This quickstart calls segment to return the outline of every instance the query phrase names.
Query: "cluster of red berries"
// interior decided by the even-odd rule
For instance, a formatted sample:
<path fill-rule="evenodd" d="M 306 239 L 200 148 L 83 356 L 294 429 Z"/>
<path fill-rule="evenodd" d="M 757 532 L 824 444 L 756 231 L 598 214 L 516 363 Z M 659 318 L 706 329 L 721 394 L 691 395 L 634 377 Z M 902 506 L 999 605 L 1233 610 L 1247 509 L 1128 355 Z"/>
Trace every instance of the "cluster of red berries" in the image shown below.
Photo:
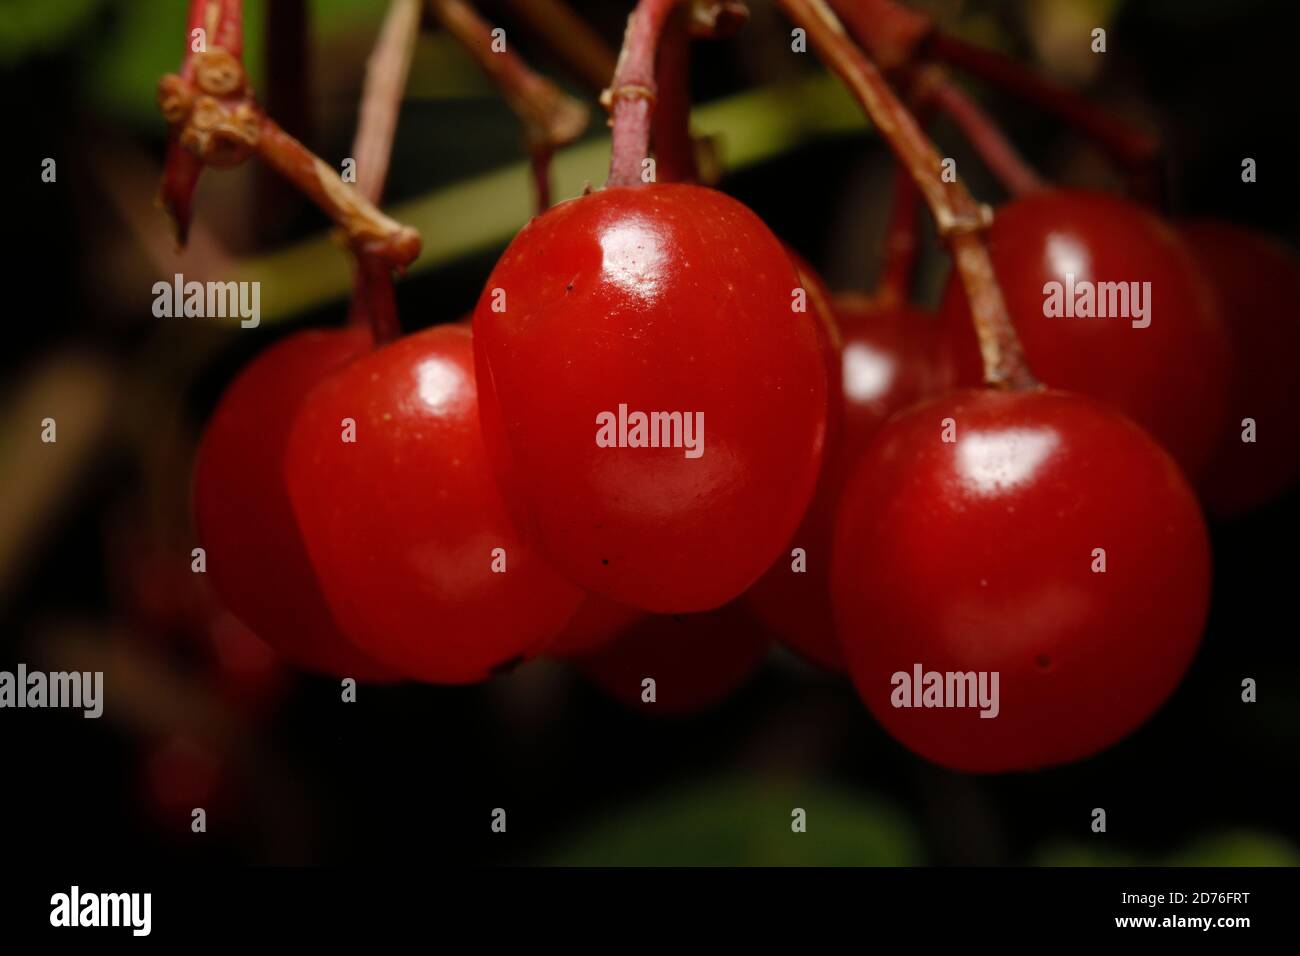
<path fill-rule="evenodd" d="M 1247 509 L 1286 487 L 1300 469 L 1293 425 L 1300 413 L 1300 267 L 1266 240 L 1222 223 L 1169 224 L 1133 202 L 1063 190 L 1029 193 L 1000 209 L 988 236 L 995 276 L 1040 387 L 986 388 L 966 297 L 956 279 L 936 318 L 904 304 L 835 300 L 750 210 L 718 191 L 686 183 L 617 184 L 558 205 L 528 223 L 498 261 L 470 323 L 438 326 L 377 346 L 362 329 L 297 333 L 264 353 L 230 386 L 204 434 L 195 477 L 196 522 L 214 585 L 232 610 L 288 659 L 320 672 L 367 680 L 478 681 L 542 653 L 577 657 L 591 678 L 622 698 L 684 712 L 731 689 L 766 649 L 746 611 L 814 662 L 849 674 L 870 710 L 900 742 L 940 764 L 975 771 L 1026 769 L 1077 759 L 1107 747 L 1142 723 L 1177 686 L 1199 643 L 1209 599 L 1210 551 L 1198 496 L 1222 512 Z M 1049 317 L 1043 307 L 1048 284 L 1148 282 L 1152 321 Z M 962 706 L 914 706 L 895 678 L 915 672 L 998 674 L 1002 699 L 994 720 Z M 653 416 L 662 433 L 627 441 L 627 409 Z M 677 428 L 696 419 L 698 445 L 684 450 Z M 600 422 L 618 419 L 617 442 L 601 441 Z"/>

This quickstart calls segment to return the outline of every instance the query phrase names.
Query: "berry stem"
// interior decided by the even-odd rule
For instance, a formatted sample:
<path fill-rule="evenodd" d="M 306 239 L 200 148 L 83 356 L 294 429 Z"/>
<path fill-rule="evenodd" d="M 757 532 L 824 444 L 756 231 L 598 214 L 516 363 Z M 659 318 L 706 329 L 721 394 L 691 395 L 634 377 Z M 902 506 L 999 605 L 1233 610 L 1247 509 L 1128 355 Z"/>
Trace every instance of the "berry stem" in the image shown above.
<path fill-rule="evenodd" d="M 896 167 L 893 179 L 892 200 L 883 243 L 883 254 L 876 297 L 881 304 L 892 307 L 903 304 L 910 300 L 910 290 L 919 248 L 917 232 L 917 216 L 920 193 L 907 167 L 900 163 Z"/>
<path fill-rule="evenodd" d="M 296 185 L 336 223 L 357 255 L 374 255 L 393 269 L 404 269 L 419 254 L 420 242 L 417 232 L 383 215 L 371 202 L 343 183 L 339 174 L 277 125 L 253 98 L 238 51 L 242 50 L 241 8 L 237 0 L 198 0 L 191 6 L 191 22 L 202 22 L 209 34 L 231 44 L 229 48 L 209 42 L 205 50 L 187 54 L 180 74 L 166 74 L 159 83 L 159 105 L 171 128 L 171 142 L 162 179 L 162 199 L 183 238 L 188 224 L 194 184 L 202 166 L 232 167 L 254 154 Z"/>
<path fill-rule="evenodd" d="M 356 164 L 356 190 L 364 199 L 376 204 L 380 201 L 389 168 L 398 119 L 421 19 L 421 0 L 392 0 L 374 47 L 368 60 L 352 154 Z M 377 346 L 399 337 L 400 333 L 392 276 L 386 264 L 358 254 L 353 267 L 354 279 L 349 318 L 353 324 L 368 324 Z"/>
<path fill-rule="evenodd" d="M 389 218 L 355 190 L 342 182 L 339 173 L 285 132 L 271 118 L 263 116 L 257 148 L 258 155 L 273 168 L 300 189 L 336 223 L 349 245 L 359 256 L 376 258 L 394 270 L 402 270 L 419 255 L 420 239 L 416 231 Z"/>
<path fill-rule="evenodd" d="M 369 325 L 373 341 L 377 348 L 400 337 L 401 329 L 397 311 L 392 273 L 383 261 L 370 256 L 358 256 L 354 262 L 353 296 L 350 307 L 349 322 L 356 325 Z"/>
<path fill-rule="evenodd" d="M 666 22 L 680 0 L 640 0 L 629 17 L 622 47 L 610 86 L 602 95 L 602 103 L 611 114 L 612 138 L 610 171 L 606 186 L 637 186 L 643 184 L 642 165 L 649 154 L 651 124 L 657 93 L 655 74 L 656 51 Z"/>
<path fill-rule="evenodd" d="M 614 73 L 616 61 L 615 54 L 589 25 L 562 0 L 504 0 L 504 6 L 508 9 L 510 18 L 520 23 L 567 66 L 586 87 L 598 93 L 608 86 Z"/>
<path fill-rule="evenodd" d="M 212 48 L 224 50 L 238 62 L 242 57 L 242 0 L 190 0 L 184 52 L 179 77 L 189 89 L 195 85 L 199 58 Z M 196 159 L 180 142 L 180 131 L 174 128 L 170 134 L 159 191 L 159 201 L 172 221 L 178 246 L 183 247 L 187 241 L 193 214 L 193 199 L 204 163 Z M 199 50 L 195 30 L 203 30 L 203 42 Z M 187 104 L 192 101 L 192 94 L 187 100 Z"/>
<path fill-rule="evenodd" d="M 878 69 L 851 40 L 825 0 L 777 0 L 789 17 L 806 31 L 828 66 L 843 80 L 913 178 L 935 218 L 938 233 L 949 248 L 968 297 L 985 367 L 985 381 L 992 386 L 1027 389 L 1037 384 L 1028 367 L 1017 335 L 1009 317 L 982 235 L 992 219 L 990 209 L 976 201 L 959 181 L 945 182 L 941 174 L 941 158 L 907 109 L 902 105 Z"/>
<path fill-rule="evenodd" d="M 242 0 L 191 0 L 186 38 L 186 49 L 181 75 L 186 79 L 193 79 L 195 56 L 203 50 L 196 50 L 195 30 L 200 29 L 204 31 L 204 49 L 221 48 L 242 61 L 243 49 L 243 19 Z"/>
<path fill-rule="evenodd" d="M 1107 113 L 1079 94 L 1044 77 L 1003 54 L 977 46 L 943 32 L 930 17 L 902 6 L 897 0 L 829 0 L 871 57 L 887 71 L 925 60 L 938 61 L 960 69 L 1055 116 L 1101 146 L 1128 173 L 1131 191 L 1139 197 L 1154 202 L 1163 198 L 1164 184 L 1162 149 L 1159 139 Z"/>
<path fill-rule="evenodd" d="M 539 187 L 539 210 L 549 206 L 549 161 L 555 150 L 576 140 L 586 129 L 590 113 L 584 104 L 565 93 L 554 83 L 533 71 L 510 47 L 505 37 L 493 38 L 494 28 L 463 0 L 429 0 L 429 7 L 438 23 L 454 37 L 498 88 L 524 126 L 526 143 L 530 153 Z"/>
<path fill-rule="evenodd" d="M 356 163 L 356 190 L 369 201 L 377 204 L 382 196 L 389 167 L 399 114 L 420 25 L 421 0 L 392 0 L 374 47 L 368 59 L 352 153 Z"/>
<path fill-rule="evenodd" d="M 689 130 L 690 101 L 688 87 L 689 42 L 691 37 L 720 37 L 734 34 L 748 19 L 748 9 L 741 0 L 640 0 L 630 16 L 611 86 L 602 93 L 601 102 L 611 114 L 612 137 L 610 173 L 606 186 L 633 186 L 643 184 L 642 164 L 648 155 L 653 134 L 665 141 L 656 143 L 657 150 L 667 147 L 670 174 L 664 179 L 679 181 L 697 180 L 699 171 Z M 661 104 L 657 74 L 670 82 L 662 93 L 667 102 Z M 661 159 L 656 157 L 656 179 Z"/>
<path fill-rule="evenodd" d="M 1012 196 L 1020 196 L 1047 188 L 1045 181 L 1023 158 L 999 127 L 977 102 L 936 67 L 926 74 L 927 90 L 925 94 L 938 110 L 950 118 L 971 144 L 984 162 Z"/>
<path fill-rule="evenodd" d="M 182 248 L 187 244 L 193 217 L 193 199 L 204 164 L 197 156 L 180 145 L 178 134 L 174 130 L 169 136 L 158 192 L 158 202 L 165 209 L 172 224 L 177 247 Z"/>
<path fill-rule="evenodd" d="M 660 42 L 656 66 L 656 79 L 658 94 L 653 114 L 651 136 L 657 164 L 657 179 L 671 182 L 697 182 L 699 178 L 694 145 L 690 130 L 690 115 L 691 103 L 689 89 L 690 37 L 687 21 L 688 9 L 679 5 L 669 17 Z"/>
<path fill-rule="evenodd" d="M 1148 201 L 1161 201 L 1165 188 L 1162 145 L 1156 137 L 1136 128 L 1094 105 L 1073 91 L 1058 85 L 1035 73 L 1003 54 L 975 46 L 962 40 L 937 31 L 924 48 L 927 55 L 970 73 L 1056 116 L 1096 143 L 1128 172 L 1130 189 L 1135 196 Z"/>

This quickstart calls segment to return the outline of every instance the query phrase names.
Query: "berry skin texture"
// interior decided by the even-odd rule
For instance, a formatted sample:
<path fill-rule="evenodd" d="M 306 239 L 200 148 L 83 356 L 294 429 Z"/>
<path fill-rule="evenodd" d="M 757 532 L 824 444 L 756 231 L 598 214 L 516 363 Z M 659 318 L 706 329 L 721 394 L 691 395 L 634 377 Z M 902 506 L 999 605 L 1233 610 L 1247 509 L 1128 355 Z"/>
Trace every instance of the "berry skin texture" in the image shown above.
<path fill-rule="evenodd" d="M 552 571 L 518 538 L 494 482 L 480 432 L 470 331 L 462 326 L 438 326 L 398 340 L 349 364 L 314 388 L 304 403 L 290 436 L 285 475 L 308 551 L 334 615 L 345 632 L 368 653 L 407 676 L 428 682 L 450 684 L 473 682 L 534 655 L 559 634 L 579 605 L 583 594 Z M 341 440 L 343 419 L 355 420 L 355 443 Z"/>
<path fill-rule="evenodd" d="M 1135 204 L 1103 194 L 1054 189 L 1024 196 L 999 209 L 988 235 L 991 258 L 1012 319 L 1035 375 L 1048 385 L 1085 394 L 1114 405 L 1147 430 L 1175 457 L 1193 480 L 1205 469 L 1220 436 L 1227 408 L 1230 347 L 1209 286 L 1198 273 L 1195 259 L 1170 226 Z M 1065 283 L 1072 272 L 1076 282 L 1150 282 L 1149 327 L 1134 328 L 1130 317 L 1088 318 L 1043 315 L 1047 282 Z M 982 383 L 982 369 L 966 298 L 956 275 L 949 282 L 942 307 L 941 354 L 954 386 L 976 386 Z"/>
<path fill-rule="evenodd" d="M 680 716 L 700 712 L 722 701 L 756 672 L 771 645 L 769 639 L 736 601 L 714 611 L 687 615 L 645 615 L 612 642 L 574 660 L 584 675 L 611 697 L 633 709 L 651 716 Z M 655 680 L 655 702 L 645 702 L 643 682 L 647 677 Z"/>
<path fill-rule="evenodd" d="M 965 772 L 1023 771 L 1073 761 L 1099 752 L 1134 730 L 1160 706 L 1180 681 L 1197 648 L 1207 611 L 1211 553 L 1197 501 L 1177 465 L 1140 428 L 1111 408 L 1081 396 L 1055 391 L 1004 392 L 980 389 L 950 393 L 909 410 L 888 422 L 858 464 L 845 495 L 836 533 L 832 585 L 836 617 L 850 673 L 869 709 L 897 740 L 931 761 Z M 911 674 L 918 663 L 925 672 L 999 672 L 998 716 L 984 719 L 978 707 L 894 707 L 895 673 Z M 956 442 L 941 441 L 946 418 L 955 420 Z M 1096 573 L 1097 549 L 1104 549 L 1106 571 Z"/>
<path fill-rule="evenodd" d="M 207 425 L 197 453 L 192 497 L 199 542 L 206 550 L 206 573 L 219 598 L 239 619 L 290 662 L 318 673 L 361 680 L 393 680 L 395 675 L 356 649 L 340 630 L 328 608 L 308 558 L 284 483 L 283 462 L 291 424 L 307 392 L 323 378 L 371 348 L 370 333 L 362 329 L 300 332 L 277 343 L 256 357 L 227 389 Z"/>
<path fill-rule="evenodd" d="M 1203 484 L 1203 494 L 1212 512 L 1226 516 L 1245 512 L 1282 493 L 1300 474 L 1300 262 L 1291 251 L 1269 237 L 1223 222 L 1200 221 L 1181 224 L 1180 231 L 1219 298 L 1221 314 L 1233 339 L 1234 365 L 1226 426 Z M 1242 421 L 1247 417 L 1256 421 L 1256 442 L 1242 442 Z"/>
<path fill-rule="evenodd" d="M 889 416 L 928 395 L 933 386 L 930 337 L 933 317 L 905 306 L 875 306 L 864 297 L 856 296 L 836 300 L 836 323 L 842 336 L 841 373 L 835 380 L 842 381 L 841 408 L 831 416 L 837 421 L 813 501 L 790 546 L 745 596 L 749 608 L 764 625 L 807 659 L 830 671 L 844 672 L 844 661 L 835 632 L 830 591 L 830 568 L 833 535 L 840 497 L 850 468 Z M 807 561 L 806 571 L 795 573 L 790 552 L 796 546 L 804 549 Z"/>
<path fill-rule="evenodd" d="M 556 206 L 526 226 L 507 249 L 489 279 L 474 316 L 475 354 L 483 395 L 483 425 L 503 489 L 532 537 L 558 570 L 590 590 L 634 607 L 663 614 L 718 608 L 745 590 L 778 555 L 809 504 L 821 461 L 828 412 L 825 361 L 811 312 L 793 312 L 797 274 L 781 244 L 749 209 L 716 191 L 684 184 L 653 184 L 634 188 L 608 188 Z M 703 454 L 689 459 L 683 447 L 599 447 L 598 415 L 617 414 L 621 404 L 630 412 L 703 413 Z"/>

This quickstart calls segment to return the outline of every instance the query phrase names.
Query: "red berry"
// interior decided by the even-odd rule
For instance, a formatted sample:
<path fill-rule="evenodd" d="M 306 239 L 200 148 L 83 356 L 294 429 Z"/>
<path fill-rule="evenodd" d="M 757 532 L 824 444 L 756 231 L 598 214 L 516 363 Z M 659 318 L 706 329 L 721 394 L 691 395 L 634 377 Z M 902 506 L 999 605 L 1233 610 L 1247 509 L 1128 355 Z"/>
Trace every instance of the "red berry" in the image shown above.
<path fill-rule="evenodd" d="M 1054 391 L 1004 392 L 980 389 L 954 392 L 904 412 L 886 425 L 853 472 L 836 529 L 832 587 L 841 640 L 853 679 L 871 711 L 897 739 L 924 757 L 951 768 L 979 772 L 1025 770 L 1079 759 L 1108 747 L 1144 722 L 1176 687 L 1196 650 L 1207 610 L 1210 561 L 1207 537 L 1196 499 L 1173 460 L 1140 429 L 1113 409 L 1078 395 Z M 905 687 L 893 675 L 912 675 L 917 664 L 926 672 L 998 672 L 1000 709 L 995 718 L 982 718 L 977 707 L 895 707 Z M 943 441 L 945 424 L 954 424 L 956 442 Z"/>
<path fill-rule="evenodd" d="M 988 237 L 994 269 L 1031 367 L 1042 382 L 1110 402 L 1148 430 L 1194 478 L 1207 464 L 1225 418 L 1229 369 L 1228 341 L 1207 284 L 1199 277 L 1195 260 L 1172 228 L 1139 206 L 1104 194 L 1060 190 L 1029 194 L 999 209 Z M 1071 273 L 1075 283 L 1150 283 L 1148 327 L 1135 328 L 1130 317 L 1086 318 L 1044 315 L 1048 283 L 1068 284 Z M 942 309 L 944 330 L 941 345 L 956 385 L 978 385 L 983 373 L 966 298 L 958 278 L 950 279 Z"/>
<path fill-rule="evenodd" d="M 209 421 L 198 450 L 193 485 L 193 504 L 199 540 L 206 552 L 206 573 L 222 602 L 274 649 L 296 665 L 328 674 L 366 680 L 391 679 L 392 674 L 356 649 L 340 632 L 328 609 L 307 556 L 284 484 L 283 461 L 290 426 L 306 393 L 327 374 L 372 348 L 368 331 L 350 328 L 331 331 L 308 331 L 288 337 L 260 354 L 229 386 Z"/>
<path fill-rule="evenodd" d="M 1183 224 L 1180 231 L 1219 298 L 1221 313 L 1233 341 L 1234 360 L 1227 423 L 1204 483 L 1204 495 L 1211 508 L 1224 515 L 1248 510 L 1279 494 L 1300 475 L 1300 321 L 1300 263 L 1290 251 L 1272 239 L 1225 222 L 1203 221 Z M 1255 442 L 1242 442 L 1243 419 L 1255 420 Z"/>
<path fill-rule="evenodd" d="M 842 339 L 836 315 L 837 304 L 828 285 L 810 264 L 791 248 L 786 247 L 786 251 L 795 267 L 800 286 L 806 291 L 808 312 L 812 315 L 826 375 L 827 387 L 827 418 L 825 446 L 828 451 L 835 442 L 839 432 L 843 406 L 842 360 Z"/>
<path fill-rule="evenodd" d="M 718 192 L 691 185 L 657 184 L 634 188 L 608 188 L 556 206 L 526 226 L 507 249 L 488 281 L 474 317 L 476 361 L 484 387 L 483 426 L 506 492 L 552 563 L 572 580 L 622 603 L 657 612 L 698 611 L 722 605 L 751 585 L 785 545 L 808 505 L 819 468 L 826 425 L 826 374 L 813 319 L 794 310 L 799 281 L 786 251 L 751 211 Z M 633 447 L 630 427 L 627 447 L 601 447 L 597 437 L 624 443 L 609 422 L 622 414 L 679 413 L 697 429 L 702 414 L 704 443 L 690 449 L 684 431 L 667 447 Z"/>
<path fill-rule="evenodd" d="M 739 603 L 732 603 L 714 611 L 687 615 L 646 615 L 614 641 L 575 659 L 584 674 L 610 696 L 632 708 L 650 715 L 680 715 L 700 711 L 718 702 L 744 683 L 757 670 L 770 645 L 765 633 L 744 612 Z M 647 679 L 653 680 L 654 702 L 648 702 Z"/>
<path fill-rule="evenodd" d="M 933 386 L 928 339 L 934 319 L 909 307 L 877 307 L 861 296 L 836 301 L 837 324 L 842 338 L 842 363 L 843 403 L 837 415 L 841 427 L 832 440 L 812 504 L 788 548 L 747 594 L 747 604 L 765 626 L 810 660 L 830 670 L 844 670 L 843 657 L 834 630 L 830 590 L 831 547 L 838 504 L 848 471 L 889 415 L 923 398 Z M 796 572 L 793 548 L 802 548 L 805 570 Z"/>
<path fill-rule="evenodd" d="M 581 602 L 581 592 L 546 566 L 515 532 L 493 479 L 480 431 L 470 330 L 462 326 L 441 326 L 406 337 L 355 360 L 319 384 L 306 398 L 290 435 L 284 475 L 312 563 L 340 627 L 366 652 L 409 677 L 440 683 L 476 681 L 535 653 L 559 633 Z M 344 420 L 355 422 L 355 442 L 345 441 Z"/>
<path fill-rule="evenodd" d="M 578 610 L 561 635 L 546 647 L 546 654 L 557 657 L 564 657 L 587 653 L 615 639 L 639 619 L 644 616 L 643 612 L 588 592 Z"/>

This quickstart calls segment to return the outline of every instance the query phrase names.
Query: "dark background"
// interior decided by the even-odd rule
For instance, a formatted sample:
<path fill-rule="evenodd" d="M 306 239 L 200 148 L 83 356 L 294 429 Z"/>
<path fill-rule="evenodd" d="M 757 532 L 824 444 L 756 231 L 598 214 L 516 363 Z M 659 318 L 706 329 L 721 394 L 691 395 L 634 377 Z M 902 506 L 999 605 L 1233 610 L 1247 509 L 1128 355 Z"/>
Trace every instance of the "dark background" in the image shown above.
<path fill-rule="evenodd" d="M 911 755 L 877 728 L 848 685 L 778 651 L 749 684 L 714 710 L 687 719 L 648 720 L 606 699 L 563 664 L 543 661 L 477 688 L 362 688 L 357 705 L 340 704 L 338 682 L 286 672 L 253 652 L 217 667 L 211 610 L 192 612 L 187 493 L 194 440 L 224 385 L 249 357 L 289 330 L 344 320 L 340 297 L 245 332 L 152 318 L 149 286 L 172 271 L 151 250 L 166 244 L 167 224 L 151 204 L 166 129 L 153 104 L 156 76 L 179 65 L 186 5 L 178 0 L 17 1 L 0 29 L 7 285 L 0 416 L 0 668 L 108 670 L 105 717 L 92 722 L 70 711 L 0 711 L 0 810 L 7 857 L 288 863 L 408 860 L 443 862 L 1296 863 L 1300 685 L 1294 602 L 1300 495 L 1213 530 L 1216 574 L 1210 625 L 1201 651 L 1174 699 L 1130 739 L 1083 763 L 1033 774 L 975 778 L 943 771 Z M 1293 38 L 1285 0 L 972 3 L 928 3 L 954 31 L 1012 52 L 1164 135 L 1171 161 L 1172 210 L 1215 215 L 1298 240 Z M 864 127 L 791 141 L 721 182 L 842 289 L 869 288 L 892 168 L 878 138 Z M 438 38 L 422 43 L 397 139 L 387 197 L 397 203 L 523 159 L 517 123 L 460 50 Z M 384 3 L 323 0 L 311 5 L 310 64 L 297 131 L 323 157 L 347 156 L 362 70 Z M 196 216 L 231 256 L 247 256 L 323 234 L 325 222 L 264 172 L 206 173 Z M 692 89 L 708 103 L 817 70 L 815 59 L 788 54 L 788 26 L 764 0 L 736 39 L 695 46 Z M 1119 181 L 1102 156 L 1050 118 L 972 85 L 1028 158 L 1053 179 L 1109 187 Z M 463 316 L 501 247 L 462 253 L 399 284 L 399 306 L 407 330 Z M 1110 53 L 1069 58 L 1047 52 L 1072 22 L 1108 26 Z M 978 196 L 993 202 L 1002 195 L 947 124 L 933 131 Z M 629 2 L 575 2 L 612 45 L 619 41 Z M 62 395 L 58 456 L 35 440 L 53 393 Z M 922 301 L 935 302 L 947 265 L 931 248 L 917 286 Z M 521 33 L 511 33 L 534 65 L 594 101 Z M 249 58 L 259 94 L 260 21 L 264 4 L 248 2 Z M 792 806 L 809 810 L 808 839 L 789 840 Z M 1238 170 L 1243 155 L 1257 157 L 1261 181 L 1243 189 Z M 208 807 L 208 833 L 190 834 L 188 806 Z M 1091 808 L 1107 808 L 1109 833 L 1089 833 Z M 58 158 L 58 184 L 38 181 L 43 157 Z M 489 832 L 491 808 L 508 809 L 508 834 Z M 1259 703 L 1240 703 L 1241 678 L 1258 679 Z M 65 414 L 83 438 L 65 443 Z M 598 116 L 588 138 L 608 136 Z M 460 222 L 437 224 L 454 239 Z"/>

